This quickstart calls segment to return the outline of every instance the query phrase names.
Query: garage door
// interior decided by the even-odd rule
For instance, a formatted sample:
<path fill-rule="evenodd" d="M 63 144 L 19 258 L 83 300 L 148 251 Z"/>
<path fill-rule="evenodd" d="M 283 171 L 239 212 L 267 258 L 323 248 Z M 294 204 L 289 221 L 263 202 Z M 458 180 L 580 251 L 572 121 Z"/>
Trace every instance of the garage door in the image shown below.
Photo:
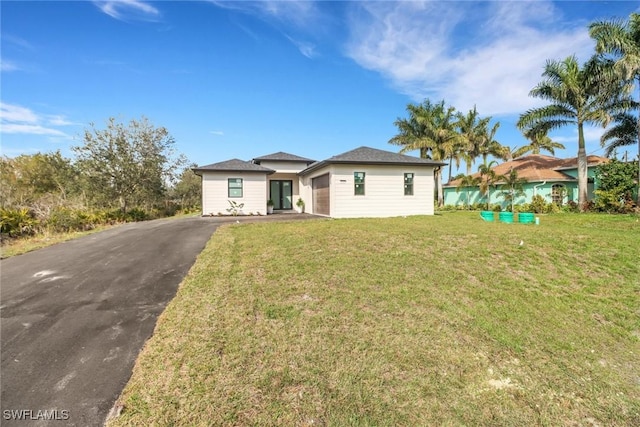
<path fill-rule="evenodd" d="M 315 214 L 330 215 L 330 210 L 329 173 L 312 179 L 312 186 L 313 210 Z"/>

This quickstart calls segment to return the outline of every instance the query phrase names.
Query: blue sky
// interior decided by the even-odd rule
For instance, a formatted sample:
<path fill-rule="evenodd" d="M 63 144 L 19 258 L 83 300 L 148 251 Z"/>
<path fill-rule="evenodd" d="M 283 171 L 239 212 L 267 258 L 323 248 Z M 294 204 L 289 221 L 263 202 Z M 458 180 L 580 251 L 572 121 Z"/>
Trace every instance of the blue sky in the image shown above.
<path fill-rule="evenodd" d="M 405 115 L 406 104 L 442 100 L 464 112 L 476 105 L 479 113 L 502 123 L 496 139 L 514 148 L 526 142 L 514 126 L 520 113 L 541 103 L 527 94 L 540 79 L 546 59 L 562 59 L 573 54 L 585 61 L 594 51 L 586 26 L 595 19 L 626 18 L 640 7 L 638 2 L 609 1 L 381 2 L 342 1 L 185 2 L 127 0 L 119 1 L 1 1 L 1 123 L 2 155 L 11 156 L 59 150 L 66 156 L 73 156 L 70 147 L 81 144 L 83 131 L 92 122 L 101 128 L 110 116 L 126 121 L 146 115 L 155 126 L 165 126 L 176 140 L 176 149 L 200 165 L 234 158 L 249 159 L 281 150 L 319 160 L 363 145 L 395 151 L 399 149 L 387 143 L 397 130 L 392 122 Z M 576 156 L 576 130 L 569 128 L 550 135 L 567 146 L 558 156 Z M 598 141 L 600 129 L 588 129 L 587 153 L 602 154 Z"/>

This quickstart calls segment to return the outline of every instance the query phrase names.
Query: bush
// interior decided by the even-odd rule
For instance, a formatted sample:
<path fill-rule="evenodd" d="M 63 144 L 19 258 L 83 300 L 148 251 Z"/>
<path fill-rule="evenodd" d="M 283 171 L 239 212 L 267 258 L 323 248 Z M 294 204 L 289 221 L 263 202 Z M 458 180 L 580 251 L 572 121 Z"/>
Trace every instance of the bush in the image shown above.
<path fill-rule="evenodd" d="M 563 209 L 564 212 L 573 213 L 578 213 L 579 211 L 579 204 L 571 200 L 569 201 L 568 201 L 566 205 L 564 205 L 562 209 Z"/>
<path fill-rule="evenodd" d="M 600 212 L 615 213 L 630 213 L 634 212 L 635 204 L 632 199 L 631 192 L 627 191 L 625 194 L 620 188 L 615 188 L 610 190 L 595 190 L 596 199 L 593 203 L 593 209 Z"/>
<path fill-rule="evenodd" d="M 16 209 L 8 209 L 0 208 L 0 233 L 5 234 L 11 237 L 16 237 L 36 234 L 34 233 L 38 230 L 39 222 L 35 217 L 32 211 L 26 208 Z"/>
<path fill-rule="evenodd" d="M 58 208 L 52 211 L 48 219 L 46 219 L 46 225 L 49 230 L 55 232 L 85 231 L 95 228 L 96 223 L 100 222 L 100 218 L 88 212 L 82 210 L 66 208 Z"/>
<path fill-rule="evenodd" d="M 548 211 L 548 205 L 543 196 L 539 195 L 534 195 L 531 202 L 529 205 L 529 207 L 533 213 L 547 213 Z"/>
<path fill-rule="evenodd" d="M 149 219 L 149 215 L 143 210 L 139 208 L 133 208 L 128 211 L 127 212 L 124 218 L 126 222 L 134 222 L 143 221 Z"/>

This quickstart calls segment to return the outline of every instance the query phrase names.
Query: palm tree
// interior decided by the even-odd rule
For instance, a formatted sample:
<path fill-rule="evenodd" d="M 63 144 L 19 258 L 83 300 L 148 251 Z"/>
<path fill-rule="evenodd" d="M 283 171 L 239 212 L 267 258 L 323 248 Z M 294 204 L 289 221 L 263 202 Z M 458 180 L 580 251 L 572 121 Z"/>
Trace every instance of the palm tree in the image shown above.
<path fill-rule="evenodd" d="M 601 145 L 606 147 L 605 152 L 605 157 L 611 157 L 619 147 L 638 144 L 639 126 L 640 126 L 635 117 L 628 113 L 621 113 L 614 116 L 615 125 L 612 126 L 605 131 L 601 137 Z"/>
<path fill-rule="evenodd" d="M 593 58 L 581 68 L 574 55 L 562 61 L 547 61 L 543 74 L 544 80 L 530 91 L 530 96 L 541 98 L 550 101 L 549 105 L 529 110 L 519 118 L 517 125 L 521 130 L 525 129 L 533 134 L 546 134 L 551 130 L 570 125 L 576 125 L 578 130 L 578 197 L 580 209 L 584 210 L 587 199 L 587 159 L 585 147 L 584 123 L 605 126 L 612 120 L 612 115 L 621 110 L 625 100 L 620 87 L 605 77 L 603 63 Z"/>
<path fill-rule="evenodd" d="M 466 194 L 466 201 L 467 209 L 470 209 L 470 197 L 469 193 L 471 188 L 476 187 L 480 184 L 481 181 L 480 177 L 475 177 L 471 175 L 467 175 L 460 178 L 460 182 L 456 188 L 456 192 L 459 192 L 464 187 Z"/>
<path fill-rule="evenodd" d="M 530 143 L 515 150 L 511 155 L 515 158 L 520 157 L 528 153 L 539 154 L 543 150 L 555 155 L 555 149 L 565 149 L 565 145 L 554 141 L 545 134 L 540 134 L 525 132 L 525 136 L 529 139 Z"/>
<path fill-rule="evenodd" d="M 511 212 L 513 212 L 513 205 L 515 198 L 524 195 L 524 185 L 528 182 L 527 179 L 518 177 L 518 171 L 512 168 L 509 173 L 509 174 L 502 176 L 503 183 L 501 187 L 503 191 L 499 194 L 504 197 L 509 203 Z"/>
<path fill-rule="evenodd" d="M 461 151 L 460 156 L 466 162 L 467 175 L 471 175 L 471 169 L 476 158 L 481 155 L 480 150 L 489 134 L 488 127 L 491 117 L 484 118 L 480 118 L 475 106 L 466 115 L 460 112 L 456 114 L 457 119 L 456 126 L 461 137 L 460 142 Z"/>
<path fill-rule="evenodd" d="M 500 122 L 496 122 L 489 130 L 488 123 L 482 130 L 482 136 L 480 139 L 480 145 L 478 151 L 482 157 L 484 166 L 487 164 L 488 156 L 492 156 L 504 160 L 510 160 L 510 148 L 501 144 L 494 138 L 500 126 Z"/>
<path fill-rule="evenodd" d="M 634 81 L 637 85 L 640 100 L 640 13 L 631 13 L 628 23 L 621 20 L 601 21 L 592 23 L 589 28 L 590 36 L 596 40 L 596 51 L 601 54 L 610 54 L 617 58 L 614 67 L 622 79 Z M 640 108 L 635 126 L 636 138 L 618 138 L 617 141 L 622 145 L 637 143 L 638 147 L 638 157 L 639 161 L 637 191 L 637 205 L 640 206 Z"/>
<path fill-rule="evenodd" d="M 479 186 L 481 194 L 485 195 L 487 198 L 487 210 L 490 210 L 491 187 L 502 177 L 497 174 L 493 168 L 493 167 L 498 165 L 497 161 L 493 160 L 487 164 L 487 163 L 480 165 L 479 170 L 481 178 L 480 186 Z"/>
<path fill-rule="evenodd" d="M 454 153 L 456 144 L 459 136 L 455 131 L 453 119 L 455 110 L 453 107 L 445 107 L 445 100 L 433 105 L 429 100 L 425 100 L 423 104 L 417 105 L 410 104 L 406 107 L 409 114 L 409 119 L 397 119 L 394 123 L 400 132 L 390 139 L 389 143 L 402 146 L 401 153 L 414 150 L 419 150 L 421 158 L 425 158 L 437 161 L 446 161 Z M 434 172 L 434 178 L 436 182 L 438 206 L 444 205 L 442 182 L 442 168 L 436 168 Z"/>

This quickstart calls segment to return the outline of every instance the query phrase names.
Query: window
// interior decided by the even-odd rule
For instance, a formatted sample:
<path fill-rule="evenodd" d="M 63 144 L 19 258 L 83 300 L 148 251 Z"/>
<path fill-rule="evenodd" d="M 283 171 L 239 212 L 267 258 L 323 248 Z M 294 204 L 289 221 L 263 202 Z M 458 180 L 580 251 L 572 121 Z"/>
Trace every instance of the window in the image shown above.
<path fill-rule="evenodd" d="M 413 182 L 414 174 L 412 173 L 405 173 L 404 176 L 404 195 L 407 196 L 413 195 Z"/>
<path fill-rule="evenodd" d="M 243 197 L 243 178 L 228 178 L 228 197 L 233 198 L 239 198 Z"/>
<path fill-rule="evenodd" d="M 365 172 L 354 172 L 354 195 L 365 195 Z"/>
<path fill-rule="evenodd" d="M 562 206 L 563 204 L 563 200 L 566 193 L 566 190 L 564 186 L 560 184 L 556 184 L 552 185 L 552 203 L 556 204 L 558 206 Z"/>

